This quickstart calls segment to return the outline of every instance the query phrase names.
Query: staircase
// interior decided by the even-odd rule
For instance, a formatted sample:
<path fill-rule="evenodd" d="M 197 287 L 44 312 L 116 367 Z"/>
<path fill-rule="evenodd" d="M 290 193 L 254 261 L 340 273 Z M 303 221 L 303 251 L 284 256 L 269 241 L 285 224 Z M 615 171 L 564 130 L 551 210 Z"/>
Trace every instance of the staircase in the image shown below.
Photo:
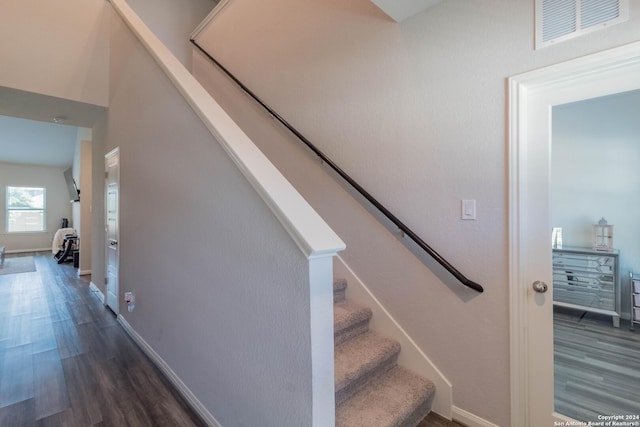
<path fill-rule="evenodd" d="M 345 297 L 347 284 L 346 280 L 339 279 L 334 281 L 334 322 L 336 427 L 366 427 L 370 426 L 383 427 L 415 427 L 430 411 L 435 389 L 433 383 L 397 365 L 397 359 L 401 346 L 395 341 L 369 330 L 369 321 L 372 315 L 371 310 L 348 301 Z"/>

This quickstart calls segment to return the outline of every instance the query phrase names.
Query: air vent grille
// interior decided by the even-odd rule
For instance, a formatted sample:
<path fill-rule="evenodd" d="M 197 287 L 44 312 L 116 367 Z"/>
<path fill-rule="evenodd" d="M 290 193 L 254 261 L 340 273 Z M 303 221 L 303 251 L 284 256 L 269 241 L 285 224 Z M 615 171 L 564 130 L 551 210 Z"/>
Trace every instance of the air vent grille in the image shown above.
<path fill-rule="evenodd" d="M 577 5 L 576 0 L 543 0 L 543 39 L 545 42 L 576 31 L 577 27 Z"/>
<path fill-rule="evenodd" d="M 581 28 L 587 28 L 613 20 L 620 16 L 620 7 L 619 0 L 582 0 L 581 11 Z"/>
<path fill-rule="evenodd" d="M 536 0 L 536 48 L 540 48 L 596 30 L 628 20 L 628 0 Z"/>

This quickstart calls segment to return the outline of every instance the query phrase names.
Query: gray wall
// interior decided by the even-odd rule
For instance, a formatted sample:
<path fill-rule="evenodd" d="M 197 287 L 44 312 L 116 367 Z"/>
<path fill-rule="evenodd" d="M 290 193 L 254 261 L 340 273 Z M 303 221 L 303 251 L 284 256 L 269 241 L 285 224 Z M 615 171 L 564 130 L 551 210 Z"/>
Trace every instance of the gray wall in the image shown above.
<path fill-rule="evenodd" d="M 92 271 L 91 281 L 103 294 L 106 292 L 105 285 L 105 227 L 104 196 L 105 174 L 105 162 L 104 158 L 107 135 L 107 112 L 99 118 L 92 128 L 92 203 L 91 207 L 92 219 L 91 229 L 92 241 L 91 261 Z"/>
<path fill-rule="evenodd" d="M 191 32 L 199 25 L 218 2 L 217 0 L 190 0 L 186 1 L 162 0 L 127 0 L 129 4 L 145 23 L 187 69 L 191 69 L 191 44 L 189 40 Z"/>
<path fill-rule="evenodd" d="M 75 181 L 81 193 L 80 203 L 73 203 L 72 210 L 73 219 L 72 223 L 78 234 L 80 247 L 79 271 L 82 275 L 91 273 L 92 245 L 92 153 L 91 130 L 86 128 L 79 128 L 76 143 L 73 165 L 73 172 Z"/>
<path fill-rule="evenodd" d="M 108 23 L 105 12 L 109 4 L 102 0 L 69 0 L 64 3 L 64 7 L 58 2 L 34 2 L 19 0 L 3 0 L 0 18 L 0 56 L 3 60 L 2 73 L 0 73 L 0 86 L 4 86 L 50 96 L 104 106 L 108 104 L 107 82 L 108 78 Z"/>
<path fill-rule="evenodd" d="M 51 248 L 53 236 L 60 227 L 61 218 L 65 217 L 71 220 L 71 206 L 68 193 L 63 174 L 64 168 L 30 165 L 0 163 L 0 202 L 2 207 L 0 211 L 0 246 L 5 246 L 7 251 L 20 251 Z M 6 186 L 42 187 L 46 189 L 46 231 L 41 233 L 6 233 Z"/>
<path fill-rule="evenodd" d="M 400 24 L 393 22 L 367 0 L 344 2 L 306 2 L 279 0 L 263 3 L 246 0 L 232 0 L 199 39 L 211 53 L 416 232 L 471 279 L 484 285 L 487 292 L 474 298 L 458 286 L 446 286 L 396 241 L 378 236 L 375 225 L 353 207 L 344 207 L 344 198 L 327 184 L 319 184 L 314 196 L 301 189 L 348 245 L 343 257 L 396 319 L 453 383 L 455 405 L 499 425 L 509 425 L 509 373 L 508 192 L 506 79 L 510 76 L 640 39 L 640 2 L 631 2 L 631 21 L 534 52 L 534 2 L 529 0 L 491 0 L 479 2 L 447 0 Z M 236 120 L 264 147 L 273 143 L 272 157 L 300 189 L 313 187 L 318 181 L 298 149 L 286 140 L 277 145 L 255 129 L 261 126 L 243 97 L 233 93 L 225 102 L 225 108 L 234 109 Z M 477 199 L 478 220 L 460 221 L 461 199 Z M 209 83 L 223 92 L 224 81 Z"/>
<path fill-rule="evenodd" d="M 94 137 L 106 139 L 101 146 L 102 154 L 120 146 L 120 292 L 133 291 L 136 295 L 136 311 L 121 313 L 137 332 L 151 345 L 218 420 L 224 426 L 257 425 L 274 426 L 310 424 L 311 412 L 310 307 L 308 262 L 276 219 L 148 54 L 114 12 L 112 19 L 110 70 L 110 107 L 105 129 L 100 123 L 94 130 Z"/>
<path fill-rule="evenodd" d="M 553 227 L 563 227 L 563 245 L 591 247 L 592 225 L 604 216 L 609 223 L 614 225 L 614 247 L 620 251 L 622 303 L 622 311 L 628 318 L 629 310 L 629 271 L 640 272 L 640 222 L 637 217 L 640 210 L 640 170 L 637 165 L 640 158 L 640 122 L 637 115 L 640 110 L 640 90 L 561 106 L 553 108 L 552 161 L 552 213 Z"/>

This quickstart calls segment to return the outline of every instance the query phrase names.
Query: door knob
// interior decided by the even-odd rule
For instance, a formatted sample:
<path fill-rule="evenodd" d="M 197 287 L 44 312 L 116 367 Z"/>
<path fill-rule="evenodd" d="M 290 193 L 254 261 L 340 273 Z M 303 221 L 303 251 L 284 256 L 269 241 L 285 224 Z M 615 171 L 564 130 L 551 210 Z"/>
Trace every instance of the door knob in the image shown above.
<path fill-rule="evenodd" d="M 535 281 L 532 286 L 535 292 L 541 293 L 545 293 L 548 289 L 548 285 L 545 283 L 541 281 Z"/>
<path fill-rule="evenodd" d="M 117 246 L 118 244 L 118 242 L 116 241 L 111 241 L 110 244 L 112 246 Z"/>

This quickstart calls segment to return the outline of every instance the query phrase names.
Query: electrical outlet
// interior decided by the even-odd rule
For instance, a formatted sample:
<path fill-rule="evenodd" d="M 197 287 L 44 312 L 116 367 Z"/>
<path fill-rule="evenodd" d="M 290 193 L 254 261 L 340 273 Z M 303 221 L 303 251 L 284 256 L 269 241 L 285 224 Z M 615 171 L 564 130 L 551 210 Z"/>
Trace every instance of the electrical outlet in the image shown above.
<path fill-rule="evenodd" d="M 124 297 L 125 303 L 126 303 L 128 307 L 128 311 L 131 312 L 135 309 L 135 295 L 131 292 L 125 292 Z"/>

